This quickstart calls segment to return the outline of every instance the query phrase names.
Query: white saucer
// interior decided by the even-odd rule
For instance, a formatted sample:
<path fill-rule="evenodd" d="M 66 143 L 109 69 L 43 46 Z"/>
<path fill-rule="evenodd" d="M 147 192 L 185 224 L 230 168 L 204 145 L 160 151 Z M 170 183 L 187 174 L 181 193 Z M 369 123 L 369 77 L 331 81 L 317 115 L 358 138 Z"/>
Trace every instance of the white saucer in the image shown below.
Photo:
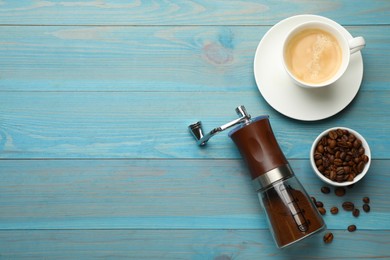
<path fill-rule="evenodd" d="M 318 89 L 306 89 L 295 84 L 289 77 L 282 64 L 282 43 L 288 31 L 299 23 L 310 21 L 321 21 L 333 24 L 340 28 L 347 38 L 351 39 L 352 37 L 347 30 L 335 22 L 327 18 L 314 15 L 297 15 L 281 21 L 275 25 L 264 35 L 257 48 L 254 61 L 254 74 L 257 85 L 260 92 L 269 105 L 282 114 L 288 117 L 300 120 L 309 121 L 319 120 L 327 118 L 339 112 L 347 106 L 353 99 L 356 95 L 361 85 L 363 74 L 363 62 L 361 53 L 357 52 L 351 56 L 350 63 L 344 75 L 336 82 L 329 86 Z"/>

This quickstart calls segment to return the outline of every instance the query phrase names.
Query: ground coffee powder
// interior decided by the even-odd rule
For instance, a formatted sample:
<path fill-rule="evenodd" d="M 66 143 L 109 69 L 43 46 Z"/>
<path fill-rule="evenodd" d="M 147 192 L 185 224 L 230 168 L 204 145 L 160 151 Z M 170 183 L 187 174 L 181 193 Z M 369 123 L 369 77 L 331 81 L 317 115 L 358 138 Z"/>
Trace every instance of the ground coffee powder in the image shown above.
<path fill-rule="evenodd" d="M 320 217 L 315 206 L 312 202 L 309 197 L 305 195 L 302 191 L 287 187 L 288 191 L 288 197 L 280 191 L 280 186 L 277 184 L 263 192 L 261 200 L 268 213 L 268 220 L 273 227 L 274 237 L 279 247 L 283 247 L 323 229 L 325 226 L 323 219 Z"/>

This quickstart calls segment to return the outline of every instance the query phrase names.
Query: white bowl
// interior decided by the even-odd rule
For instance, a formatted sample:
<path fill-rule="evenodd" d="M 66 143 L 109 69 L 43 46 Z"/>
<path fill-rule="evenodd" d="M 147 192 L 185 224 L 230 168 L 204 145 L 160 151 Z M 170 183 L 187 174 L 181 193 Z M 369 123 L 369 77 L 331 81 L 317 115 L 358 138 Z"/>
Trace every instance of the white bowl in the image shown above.
<path fill-rule="evenodd" d="M 314 171 L 321 180 L 328 184 L 335 186 L 348 186 L 353 184 L 357 182 L 363 178 L 366 174 L 370 166 L 371 162 L 371 154 L 369 146 L 366 140 L 359 133 L 352 129 L 344 127 L 333 127 L 322 132 L 315 140 L 312 145 L 310 152 L 310 162 L 312 167 Z M 330 179 L 324 176 L 317 168 L 314 157 L 315 150 L 319 141 L 320 141 L 323 136 L 327 135 L 330 131 L 335 130 L 336 130 L 339 129 L 347 130 L 351 133 L 355 135 L 355 137 L 361 140 L 363 148 L 365 149 L 365 155 L 367 155 L 369 159 L 361 173 L 357 174 L 353 181 L 347 181 L 341 182 L 333 181 Z"/>

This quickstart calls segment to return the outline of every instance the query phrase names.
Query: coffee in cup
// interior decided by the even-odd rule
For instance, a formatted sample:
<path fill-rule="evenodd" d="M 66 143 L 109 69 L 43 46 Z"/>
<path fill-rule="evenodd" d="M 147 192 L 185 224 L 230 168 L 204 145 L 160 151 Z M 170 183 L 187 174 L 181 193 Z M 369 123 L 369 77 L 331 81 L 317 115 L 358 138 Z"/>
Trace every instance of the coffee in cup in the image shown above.
<path fill-rule="evenodd" d="M 338 28 L 331 24 L 320 22 L 307 22 L 297 26 L 290 31 L 287 36 L 283 46 L 283 63 L 287 72 L 294 81 L 300 86 L 312 88 L 330 85 L 342 76 L 346 70 L 348 66 L 351 54 L 362 49 L 365 45 L 364 37 L 358 37 L 348 40 L 346 38 Z"/>

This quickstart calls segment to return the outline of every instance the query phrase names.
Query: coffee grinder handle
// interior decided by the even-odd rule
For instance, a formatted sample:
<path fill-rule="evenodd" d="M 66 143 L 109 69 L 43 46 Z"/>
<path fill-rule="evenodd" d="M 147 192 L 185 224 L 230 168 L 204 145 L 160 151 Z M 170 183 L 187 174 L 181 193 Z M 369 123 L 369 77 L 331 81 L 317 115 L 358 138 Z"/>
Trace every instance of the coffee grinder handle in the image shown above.
<path fill-rule="evenodd" d="M 189 129 L 191 133 L 196 140 L 199 146 L 205 146 L 209 139 L 218 133 L 219 133 L 229 128 L 238 124 L 245 123 L 243 124 L 248 123 L 251 117 L 247 112 L 244 106 L 239 106 L 236 108 L 236 112 L 239 117 L 239 118 L 232 121 L 228 123 L 213 129 L 208 133 L 204 135 L 201 121 L 199 121 L 195 123 L 188 126 Z"/>

